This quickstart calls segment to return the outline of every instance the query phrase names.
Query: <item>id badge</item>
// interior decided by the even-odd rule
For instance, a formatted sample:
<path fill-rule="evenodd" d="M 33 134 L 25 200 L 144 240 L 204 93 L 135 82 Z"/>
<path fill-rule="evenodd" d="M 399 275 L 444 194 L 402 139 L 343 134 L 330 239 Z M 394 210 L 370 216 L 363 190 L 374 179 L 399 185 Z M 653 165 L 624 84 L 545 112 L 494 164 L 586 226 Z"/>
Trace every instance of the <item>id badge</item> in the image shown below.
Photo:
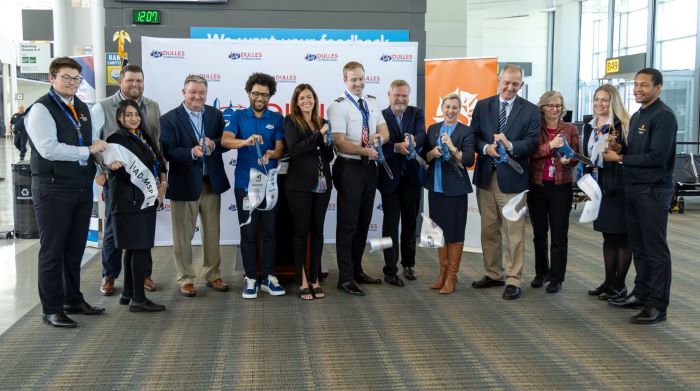
<path fill-rule="evenodd" d="M 88 161 L 86 159 L 82 159 L 78 161 L 80 165 L 84 167 L 88 165 Z"/>
<path fill-rule="evenodd" d="M 323 175 L 319 175 L 318 180 L 318 186 L 319 192 L 321 192 L 322 193 L 327 191 L 327 186 L 325 177 Z"/>
<path fill-rule="evenodd" d="M 246 196 L 247 197 L 243 198 L 243 210 L 245 211 L 249 211 L 251 210 L 250 206 L 250 202 L 248 197 Z"/>
<path fill-rule="evenodd" d="M 285 161 L 280 161 L 278 164 L 278 175 L 286 175 L 288 172 L 289 162 Z"/>
<path fill-rule="evenodd" d="M 549 174 L 550 177 L 554 177 L 555 173 L 555 167 L 552 165 L 550 165 L 548 170 Z"/>

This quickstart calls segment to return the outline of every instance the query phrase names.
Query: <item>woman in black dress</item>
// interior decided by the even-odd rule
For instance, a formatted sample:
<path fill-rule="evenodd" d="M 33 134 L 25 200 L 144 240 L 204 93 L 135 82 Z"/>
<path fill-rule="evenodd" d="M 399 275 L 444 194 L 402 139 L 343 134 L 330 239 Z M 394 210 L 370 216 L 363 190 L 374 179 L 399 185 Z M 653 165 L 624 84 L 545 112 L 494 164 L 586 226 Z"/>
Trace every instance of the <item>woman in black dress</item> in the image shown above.
<path fill-rule="evenodd" d="M 627 294 L 625 279 L 632 260 L 632 252 L 628 241 L 625 214 L 625 202 L 623 176 L 623 169 L 621 165 L 613 162 L 603 162 L 602 156 L 598 159 L 592 155 L 594 142 L 604 137 L 612 141 L 610 146 L 620 154 L 625 154 L 630 115 L 625 109 L 617 89 L 611 85 L 601 85 L 594 94 L 594 106 L 595 118 L 585 125 L 581 145 L 581 152 L 595 161 L 596 167 L 585 169 L 595 177 L 602 191 L 602 198 L 599 214 L 593 225 L 595 230 L 603 234 L 603 252 L 605 267 L 605 280 L 600 286 L 587 292 L 591 295 L 597 295 L 602 301 L 623 297 Z"/>
<path fill-rule="evenodd" d="M 132 100 L 124 100 L 119 103 L 116 114 L 120 128 L 106 140 L 110 143 L 121 145 L 135 155 L 152 173 L 158 184 L 158 196 L 155 205 L 141 209 L 144 198 L 143 192 L 131 183 L 130 176 L 125 169 L 111 170 L 109 177 L 109 188 L 112 201 L 111 211 L 115 229 L 115 240 L 117 248 L 124 250 L 123 258 L 124 266 L 124 288 L 119 300 L 122 305 L 129 304 L 129 312 L 152 312 L 165 310 L 165 306 L 154 303 L 145 297 L 143 281 L 145 277 L 147 259 L 154 244 L 157 205 L 162 204 L 167 185 L 166 166 L 158 145 L 143 128 L 142 115 L 136 102 Z"/>
<path fill-rule="evenodd" d="M 290 155 L 289 166 L 285 184 L 286 194 L 294 223 L 294 251 L 296 282 L 299 287 L 297 296 L 303 300 L 322 299 L 325 295 L 319 284 L 320 265 L 324 239 L 323 232 L 326 212 L 330 198 L 332 185 L 331 180 L 330 163 L 333 159 L 333 149 L 325 143 L 325 137 L 330 127 L 319 115 L 318 98 L 313 88 L 308 84 L 300 84 L 294 90 L 290 104 L 292 111 L 284 120 L 285 141 Z M 307 277 L 304 266 L 307 252 L 307 239 L 310 233 L 310 263 Z"/>
<path fill-rule="evenodd" d="M 445 120 L 430 126 L 427 131 L 427 136 L 422 153 L 429 166 L 424 187 L 429 191 L 429 216 L 443 231 L 446 246 L 437 249 L 440 266 L 440 273 L 438 279 L 430 288 L 439 289 L 441 294 L 449 294 L 454 291 L 463 250 L 468 204 L 468 194 L 473 191 L 466 168 L 474 164 L 475 138 L 472 128 L 459 122 L 458 118 L 461 108 L 460 99 L 457 94 L 451 93 L 443 98 L 441 109 Z M 457 167 L 455 161 L 460 161 L 464 168 Z"/>

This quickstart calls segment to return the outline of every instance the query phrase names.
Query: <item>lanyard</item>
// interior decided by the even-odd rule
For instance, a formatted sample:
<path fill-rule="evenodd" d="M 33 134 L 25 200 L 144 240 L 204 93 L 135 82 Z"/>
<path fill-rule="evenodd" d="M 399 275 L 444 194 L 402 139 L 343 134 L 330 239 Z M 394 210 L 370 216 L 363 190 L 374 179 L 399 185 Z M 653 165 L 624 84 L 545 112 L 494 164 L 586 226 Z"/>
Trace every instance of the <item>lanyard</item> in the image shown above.
<path fill-rule="evenodd" d="M 198 140 L 202 140 L 204 138 L 203 121 L 203 112 L 201 112 L 201 129 L 202 127 L 201 131 L 192 120 L 191 115 L 190 116 L 188 112 L 188 118 L 197 136 Z"/>
<path fill-rule="evenodd" d="M 159 162 L 156 154 L 152 147 L 150 146 L 143 135 L 143 133 L 141 129 L 136 129 L 137 133 L 136 134 L 129 132 L 130 134 L 138 139 L 147 147 L 151 154 L 154 160 L 153 173 L 156 180 L 159 178 L 158 171 L 159 173 Z"/>
<path fill-rule="evenodd" d="M 346 90 L 345 92 L 346 96 L 361 113 L 363 118 L 363 127 L 369 129 L 369 112 L 366 100 L 363 100 L 363 105 L 361 106 Z"/>
<path fill-rule="evenodd" d="M 78 120 L 77 114 L 74 109 L 69 108 L 68 105 L 61 100 L 51 88 L 49 94 L 56 104 L 58 104 L 61 108 L 66 116 L 67 116 L 75 128 L 78 138 L 79 146 L 85 146 L 84 139 L 82 133 L 80 132 L 81 126 L 80 122 Z"/>

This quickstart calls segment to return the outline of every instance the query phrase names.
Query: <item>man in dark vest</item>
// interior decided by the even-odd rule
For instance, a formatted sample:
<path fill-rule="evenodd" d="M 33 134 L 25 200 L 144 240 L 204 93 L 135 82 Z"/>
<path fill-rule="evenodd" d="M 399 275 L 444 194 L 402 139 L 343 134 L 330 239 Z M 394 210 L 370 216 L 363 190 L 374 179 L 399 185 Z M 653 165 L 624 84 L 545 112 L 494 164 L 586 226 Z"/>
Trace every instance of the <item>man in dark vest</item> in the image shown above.
<path fill-rule="evenodd" d="M 94 130 L 99 134 L 101 139 L 105 140 L 119 129 L 116 117 L 117 106 L 122 100 L 129 99 L 134 100 L 139 105 L 144 117 L 142 124 L 144 131 L 150 135 L 154 140 L 158 141 L 160 137 L 160 111 L 158 103 L 143 96 L 144 84 L 144 76 L 142 68 L 135 64 L 128 64 L 121 69 L 118 82 L 119 90 L 113 95 L 95 104 L 91 109 L 91 117 Z M 116 247 L 111 216 L 107 212 L 105 219 L 102 253 L 102 282 L 100 288 L 100 293 L 105 296 L 111 296 L 114 292 L 114 283 L 121 271 L 121 251 Z M 149 256 L 146 272 L 146 277 L 144 283 L 144 290 L 151 292 L 156 290 L 156 286 L 151 278 L 152 270 L 152 260 Z M 96 179 L 98 184 L 104 186 L 103 192 L 106 210 L 110 210 L 111 201 L 109 196 L 108 185 L 105 175 L 99 175 Z M 167 183 L 161 182 L 161 186 L 167 186 Z"/>
<path fill-rule="evenodd" d="M 40 250 L 38 258 L 38 276 L 39 294 L 43 309 L 43 318 L 46 323 L 55 327 L 75 327 L 76 323 L 65 314 L 102 314 L 105 308 L 93 307 L 86 302 L 80 290 L 80 268 L 88 232 L 93 200 L 92 183 L 95 176 L 95 166 L 94 155 L 103 151 L 107 145 L 92 130 L 89 108 L 75 96 L 82 79 L 80 75 L 81 67 L 75 60 L 67 57 L 53 59 L 49 68 L 49 80 L 51 87 L 48 93 L 38 99 L 28 111 L 25 123 L 31 145 L 32 198 L 40 236 Z M 119 162 L 109 168 L 119 168 Z"/>

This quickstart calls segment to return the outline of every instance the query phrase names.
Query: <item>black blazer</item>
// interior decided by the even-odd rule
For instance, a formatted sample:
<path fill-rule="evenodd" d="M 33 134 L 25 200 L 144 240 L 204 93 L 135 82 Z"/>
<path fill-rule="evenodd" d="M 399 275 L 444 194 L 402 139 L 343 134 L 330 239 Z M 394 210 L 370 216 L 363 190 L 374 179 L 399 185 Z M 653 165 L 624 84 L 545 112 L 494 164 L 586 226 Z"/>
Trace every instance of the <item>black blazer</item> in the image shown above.
<path fill-rule="evenodd" d="M 329 191 L 332 186 L 332 182 L 330 168 L 330 163 L 333 159 L 334 155 L 331 147 L 326 146 L 325 141 L 320 132 L 307 129 L 300 129 L 294 123 L 289 114 L 284 121 L 285 142 L 290 156 L 288 170 L 285 181 L 285 188 L 290 190 L 301 191 L 311 191 L 318 181 L 319 156 L 323 164 L 323 171 Z M 327 123 L 322 118 L 322 125 Z"/>
<path fill-rule="evenodd" d="M 414 187 L 418 189 L 422 187 L 424 182 L 426 173 L 419 163 L 414 160 L 407 160 L 404 155 L 394 152 L 394 144 L 403 142 L 405 133 L 414 135 L 416 150 L 419 155 L 422 151 L 426 136 L 425 125 L 425 115 L 422 109 L 409 105 L 403 115 L 400 128 L 395 116 L 390 107 L 383 110 L 382 113 L 387 124 L 390 137 L 388 142 L 383 145 L 383 152 L 386 160 L 392 172 L 394 178 L 390 179 L 383 168 L 379 170 L 377 189 L 381 192 L 386 193 L 391 193 L 395 191 L 401 178 L 401 173 L 405 170 L 407 179 Z"/>
<path fill-rule="evenodd" d="M 603 167 L 599 172 L 598 179 L 598 183 L 603 194 L 624 194 L 623 166 L 615 162 L 604 162 Z M 588 144 L 593 128 L 590 124 L 585 123 L 583 132 L 583 138 L 580 142 L 580 152 L 585 156 L 590 157 L 588 151 Z M 622 131 L 621 122 L 615 121 L 612 128 L 617 132 L 616 142 L 622 146 L 621 154 L 625 155 L 627 148 L 626 144 L 622 140 Z M 584 173 L 591 173 L 594 169 L 591 167 L 584 167 Z"/>
<path fill-rule="evenodd" d="M 459 122 L 450 137 L 454 146 L 460 149 L 462 153 L 462 159 L 461 161 L 465 168 L 461 177 L 457 174 L 450 163 L 442 164 L 442 182 L 443 194 L 450 196 L 456 196 L 469 194 L 473 191 L 466 168 L 474 164 L 474 152 L 475 145 L 474 132 L 472 128 Z M 427 135 L 424 145 L 422 155 L 425 159 L 428 153 L 438 145 L 437 141 L 443 121 L 432 125 L 428 128 Z M 424 187 L 432 192 L 434 189 L 434 175 L 436 160 L 429 161 L 429 166 Z"/>
<path fill-rule="evenodd" d="M 203 184 L 203 166 L 202 159 L 192 159 L 191 149 L 200 143 L 195 134 L 189 117 L 182 104 L 160 117 L 161 134 L 160 140 L 165 158 L 170 162 L 169 180 L 166 195 L 167 199 L 182 201 L 193 201 L 199 198 Z M 203 126 L 205 135 L 216 143 L 216 147 L 212 154 L 205 157 L 209 179 L 215 193 L 220 194 L 229 189 L 230 185 L 225 172 L 221 154 L 228 150 L 221 146 L 221 139 L 225 123 L 222 113 L 210 105 L 205 105 L 204 120 Z"/>
<path fill-rule="evenodd" d="M 495 167 L 498 175 L 498 184 L 502 193 L 518 193 L 528 189 L 529 183 L 529 157 L 538 149 L 541 120 L 541 114 L 537 106 L 518 96 L 515 100 L 511 111 L 508 117 L 504 133 L 512 145 L 512 154 L 511 158 L 518 162 L 523 169 L 523 174 L 519 174 L 512 168 L 506 164 L 500 164 Z M 483 154 L 483 150 L 486 145 L 493 143 L 494 137 L 499 128 L 499 114 L 500 106 L 498 94 L 477 102 L 472 116 L 471 125 L 474 130 L 476 139 L 476 148 L 478 154 L 473 183 L 481 188 L 486 188 L 494 170 L 494 160 L 491 156 Z"/>
<path fill-rule="evenodd" d="M 123 167 L 118 170 L 112 171 L 108 177 L 111 206 L 109 213 L 115 214 L 120 213 L 136 213 L 150 211 L 154 206 L 141 210 L 141 206 L 144 200 L 144 195 L 136 186 L 131 183 L 130 176 Z M 137 136 L 131 135 L 126 129 L 120 129 L 108 137 L 107 142 L 117 144 L 122 146 L 133 153 L 146 167 L 151 168 L 154 164 L 154 160 L 150 151 Z M 166 165 L 162 155 L 158 149 L 157 145 L 151 145 L 155 152 L 159 163 L 159 173 L 167 173 Z"/>

